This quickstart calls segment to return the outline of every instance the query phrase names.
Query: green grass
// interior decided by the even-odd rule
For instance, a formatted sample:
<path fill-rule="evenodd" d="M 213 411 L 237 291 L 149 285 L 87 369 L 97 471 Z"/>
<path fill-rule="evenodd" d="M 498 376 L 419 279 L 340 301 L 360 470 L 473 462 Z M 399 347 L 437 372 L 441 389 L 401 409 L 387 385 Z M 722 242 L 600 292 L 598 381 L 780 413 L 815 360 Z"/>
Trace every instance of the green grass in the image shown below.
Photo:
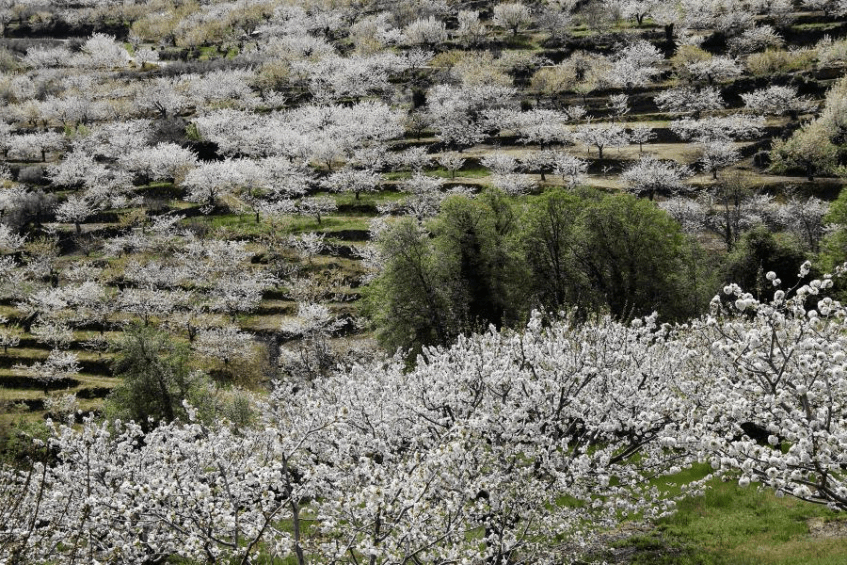
<path fill-rule="evenodd" d="M 793 30 L 801 32 L 803 31 L 820 30 L 828 31 L 829 30 L 834 30 L 840 27 L 841 24 L 837 22 L 821 22 L 817 23 L 806 23 L 796 24 L 791 26 Z"/>
<path fill-rule="evenodd" d="M 400 201 L 409 195 L 396 191 L 384 190 L 382 191 L 368 193 L 366 192 L 360 193 L 359 198 L 356 199 L 355 194 L 351 192 L 337 194 L 331 193 L 318 193 L 321 195 L 334 196 L 337 206 L 357 206 L 362 207 L 371 206 L 375 206 L 379 204 Z"/>
<path fill-rule="evenodd" d="M 482 178 L 491 176 L 490 170 L 481 166 L 466 166 L 456 172 L 455 176 L 457 180 L 463 178 Z M 383 173 L 383 178 L 388 181 L 398 181 L 407 180 L 412 177 L 412 173 L 408 171 L 398 171 L 394 172 Z M 424 171 L 427 176 L 443 178 L 451 181 L 451 175 L 449 171 L 442 167 L 427 169 Z"/>
<path fill-rule="evenodd" d="M 382 173 L 383 178 L 388 181 L 405 180 L 411 178 L 412 174 L 410 171 L 397 171 L 395 172 L 390 172 Z"/>
<path fill-rule="evenodd" d="M 833 565 L 847 563 L 847 541 L 843 538 L 812 537 L 809 531 L 809 521 L 813 519 L 825 521 L 842 520 L 846 518 L 824 507 L 807 503 L 791 498 L 777 498 L 771 490 L 753 487 L 741 488 L 733 481 L 712 480 L 704 496 L 687 499 L 680 503 L 676 514 L 660 521 L 651 533 L 630 538 L 618 544 L 614 554 L 623 556 L 624 562 L 640 565 L 652 564 L 773 565 Z M 695 469 L 672 478 L 681 483 L 703 471 Z"/>
<path fill-rule="evenodd" d="M 367 230 L 370 216 L 343 215 L 335 213 L 330 215 L 323 215 L 319 224 L 314 216 L 292 216 L 282 225 L 278 227 L 278 236 L 293 235 L 309 232 L 325 233 L 329 235 L 333 232 L 349 230 Z M 184 223 L 194 222 L 205 223 L 211 230 L 215 230 L 215 236 L 229 239 L 254 238 L 269 235 L 271 230 L 270 223 L 263 218 L 257 225 L 253 214 L 224 214 L 185 220 Z"/>
<path fill-rule="evenodd" d="M 485 167 L 479 166 L 474 167 L 464 167 L 455 172 L 455 179 L 466 178 L 481 178 L 491 176 L 491 171 Z M 450 172 L 442 167 L 430 170 L 427 171 L 428 176 L 443 178 L 450 180 L 452 179 Z"/>

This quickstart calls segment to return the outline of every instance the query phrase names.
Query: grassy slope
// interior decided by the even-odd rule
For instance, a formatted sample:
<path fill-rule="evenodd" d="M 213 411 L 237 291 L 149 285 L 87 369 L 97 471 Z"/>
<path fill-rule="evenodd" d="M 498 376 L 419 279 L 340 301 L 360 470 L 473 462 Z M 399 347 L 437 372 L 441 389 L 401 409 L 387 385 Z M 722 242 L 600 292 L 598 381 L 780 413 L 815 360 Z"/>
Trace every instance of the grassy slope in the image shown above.
<path fill-rule="evenodd" d="M 661 520 L 651 532 L 623 540 L 601 558 L 611 563 L 630 563 L 634 565 L 841 565 L 847 562 L 847 518 L 824 507 L 789 498 L 777 498 L 771 490 L 753 487 L 741 488 L 733 481 L 722 482 L 716 479 L 711 482 L 704 496 L 688 499 L 680 503 L 676 515 Z M 815 534 L 810 533 L 810 525 L 814 525 Z"/>

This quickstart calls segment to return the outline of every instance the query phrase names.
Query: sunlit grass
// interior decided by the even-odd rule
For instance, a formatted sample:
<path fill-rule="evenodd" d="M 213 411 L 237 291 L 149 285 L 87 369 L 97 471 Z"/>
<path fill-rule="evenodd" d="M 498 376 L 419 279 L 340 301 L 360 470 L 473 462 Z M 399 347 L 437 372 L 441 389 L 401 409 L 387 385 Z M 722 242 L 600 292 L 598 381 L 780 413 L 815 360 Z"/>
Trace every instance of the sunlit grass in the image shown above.
<path fill-rule="evenodd" d="M 800 501 L 789 497 L 779 498 L 768 488 L 740 487 L 732 480 L 725 482 L 714 478 L 703 496 L 688 498 L 679 503 L 677 514 L 660 520 L 651 533 L 631 538 L 618 544 L 619 551 L 633 552 L 626 562 L 636 565 L 660 564 L 769 565 L 835 565 L 847 562 L 847 542 L 842 538 L 812 537 L 809 530 L 809 521 L 813 519 L 828 521 L 846 519 L 824 507 Z M 703 476 L 704 469 L 697 467 L 667 479 L 680 484 Z"/>

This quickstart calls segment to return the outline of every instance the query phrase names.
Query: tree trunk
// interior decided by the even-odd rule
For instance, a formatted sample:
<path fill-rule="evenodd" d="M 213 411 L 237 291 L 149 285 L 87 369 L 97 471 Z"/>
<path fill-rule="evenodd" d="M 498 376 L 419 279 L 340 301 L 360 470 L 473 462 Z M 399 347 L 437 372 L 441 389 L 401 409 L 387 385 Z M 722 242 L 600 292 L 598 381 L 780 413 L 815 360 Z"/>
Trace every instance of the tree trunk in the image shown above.
<path fill-rule="evenodd" d="M 290 504 L 292 511 L 292 517 L 294 549 L 297 559 L 298 565 L 305 565 L 305 558 L 303 550 L 300 543 L 301 538 L 299 505 L 291 499 Z"/>

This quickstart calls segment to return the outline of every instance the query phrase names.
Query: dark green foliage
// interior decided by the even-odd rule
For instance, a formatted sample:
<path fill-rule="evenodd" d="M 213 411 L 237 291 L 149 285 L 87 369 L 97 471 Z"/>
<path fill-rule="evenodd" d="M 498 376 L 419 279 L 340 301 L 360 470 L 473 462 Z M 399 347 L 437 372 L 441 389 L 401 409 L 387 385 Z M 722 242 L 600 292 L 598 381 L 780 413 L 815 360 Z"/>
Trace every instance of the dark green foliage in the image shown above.
<path fill-rule="evenodd" d="M 445 201 L 441 213 L 432 228 L 440 249 L 441 267 L 451 274 L 454 307 L 459 317 L 458 322 L 460 331 L 466 331 L 491 323 L 500 328 L 505 322 L 514 320 L 513 303 L 510 299 L 511 287 L 515 276 L 519 276 L 510 253 L 507 239 L 515 228 L 515 216 L 510 204 L 502 194 L 493 191 L 474 201 L 464 198 L 452 198 Z"/>
<path fill-rule="evenodd" d="M 622 194 L 587 203 L 577 222 L 574 247 L 576 263 L 581 274 L 588 280 L 595 303 L 604 303 L 615 318 L 628 319 L 657 311 L 665 320 L 680 320 L 700 313 L 707 302 L 701 276 L 698 271 L 694 244 L 687 239 L 677 222 L 649 201 Z"/>
<path fill-rule="evenodd" d="M 842 265 L 847 259 L 847 190 L 842 190 L 836 200 L 831 203 L 828 213 L 824 218 L 824 223 L 839 227 L 828 233 L 821 241 L 819 257 L 820 268 L 825 272 L 833 272 L 836 266 Z"/>
<path fill-rule="evenodd" d="M 542 195 L 528 207 L 523 218 L 519 247 L 526 259 L 530 283 L 527 289 L 531 294 L 530 302 L 557 310 L 572 307 L 584 309 L 592 306 L 587 290 L 588 283 L 576 267 L 574 255 L 574 230 L 583 206 L 582 200 L 569 192 L 551 191 Z"/>
<path fill-rule="evenodd" d="M 441 214 L 425 228 L 411 218 L 404 219 L 381 237 L 381 249 L 387 260 L 385 270 L 366 292 L 366 311 L 376 324 L 378 339 L 389 349 L 401 348 L 417 352 L 422 346 L 447 344 L 459 334 L 483 328 L 490 323 L 499 326 L 513 321 L 519 310 L 510 298 L 514 282 L 519 275 L 508 247 L 508 237 L 514 229 L 514 211 L 502 195 L 492 194 L 473 200 L 461 197 L 450 198 L 444 202 Z"/>
<path fill-rule="evenodd" d="M 728 282 L 735 282 L 758 299 L 770 299 L 774 290 L 771 283 L 765 279 L 766 273 L 773 270 L 781 280 L 783 288 L 790 288 L 797 284 L 799 267 L 807 258 L 796 240 L 780 234 L 775 234 L 762 225 L 745 233 L 733 251 L 727 258 L 725 272 L 723 279 Z"/>
<path fill-rule="evenodd" d="M 677 320 L 701 313 L 714 293 L 714 285 L 706 284 L 704 262 L 697 247 L 684 236 L 678 224 L 652 203 L 627 195 L 607 196 L 591 190 L 581 194 L 553 190 L 528 202 L 520 216 L 511 201 L 499 192 L 486 193 L 474 200 L 456 196 L 445 201 L 438 217 L 423 227 L 410 218 L 400 222 L 381 237 L 380 244 L 387 261 L 384 271 L 367 292 L 366 312 L 375 323 L 379 340 L 390 349 L 401 348 L 415 352 L 425 345 L 445 345 L 462 333 L 481 330 L 491 323 L 496 327 L 521 325 L 532 308 L 563 310 L 577 308 L 582 315 L 605 310 L 617 318 L 628 319 L 658 311 L 665 320 Z"/>
<path fill-rule="evenodd" d="M 389 349 L 417 347 L 437 343 L 446 343 L 450 336 L 448 331 L 450 314 L 448 301 L 443 292 L 442 283 L 444 278 L 436 267 L 435 251 L 428 234 L 420 229 L 412 218 L 405 218 L 381 238 L 381 249 L 387 261 L 381 276 L 366 289 L 364 309 L 377 326 L 377 335 L 381 343 Z"/>
<path fill-rule="evenodd" d="M 8 423 L 4 422 L 0 429 L 0 461 L 10 464 L 18 464 L 23 462 L 42 459 L 45 454 L 45 446 L 50 436 L 50 431 L 44 421 L 32 421 L 23 419 L 16 422 Z M 40 440 L 42 443 L 36 443 L 32 440 Z"/>
<path fill-rule="evenodd" d="M 678 224 L 650 202 L 626 195 L 607 196 L 588 191 L 579 196 L 561 191 L 553 191 L 543 195 L 529 205 L 522 224 L 520 240 L 530 279 L 529 289 L 535 294 L 529 301 L 530 305 L 559 309 L 576 307 L 584 315 L 591 311 L 606 310 L 619 319 L 627 319 L 657 311 L 667 320 L 677 320 L 701 313 L 714 286 L 706 275 L 701 250 L 683 234 Z"/>
<path fill-rule="evenodd" d="M 205 385 L 206 379 L 202 374 L 192 373 L 188 367 L 189 345 L 174 340 L 170 334 L 148 327 L 137 325 L 126 330 L 119 342 L 115 345 L 116 355 L 113 371 L 115 376 L 123 380 L 122 384 L 114 389 L 107 400 L 106 412 L 110 419 L 117 418 L 136 421 L 149 428 L 148 419 L 171 421 L 178 418 L 186 421 L 187 414 L 182 404 L 192 393 Z"/>

